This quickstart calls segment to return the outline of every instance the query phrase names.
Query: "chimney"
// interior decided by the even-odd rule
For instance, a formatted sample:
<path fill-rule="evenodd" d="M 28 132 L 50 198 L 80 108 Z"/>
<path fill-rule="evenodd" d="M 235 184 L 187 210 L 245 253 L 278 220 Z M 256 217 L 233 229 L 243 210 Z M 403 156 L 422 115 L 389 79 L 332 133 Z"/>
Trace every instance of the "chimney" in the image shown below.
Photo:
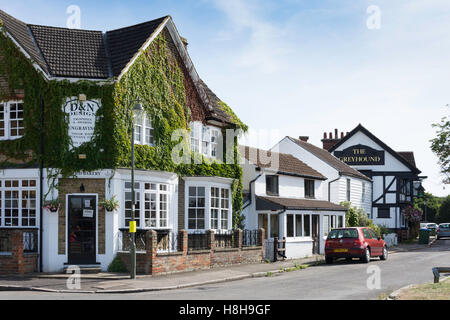
<path fill-rule="evenodd" d="M 306 142 L 308 142 L 309 138 L 309 136 L 301 136 L 300 135 L 299 140 Z"/>
<path fill-rule="evenodd" d="M 345 137 L 344 132 L 341 132 L 340 137 L 339 136 L 339 132 L 337 128 L 336 130 L 335 128 L 334 137 L 332 132 L 329 133 L 327 139 L 327 134 L 325 131 L 324 135 L 324 139 L 322 139 L 323 146 L 323 150 L 324 149 L 328 151 L 329 150 L 343 138 Z"/>

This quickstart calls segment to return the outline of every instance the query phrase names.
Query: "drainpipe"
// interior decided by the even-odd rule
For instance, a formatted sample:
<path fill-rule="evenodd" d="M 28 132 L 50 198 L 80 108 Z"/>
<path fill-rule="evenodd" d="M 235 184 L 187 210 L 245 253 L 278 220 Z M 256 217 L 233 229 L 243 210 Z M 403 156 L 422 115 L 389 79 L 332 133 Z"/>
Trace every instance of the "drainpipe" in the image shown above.
<path fill-rule="evenodd" d="M 44 101 L 41 95 L 40 116 L 40 161 L 39 165 L 40 175 L 39 187 L 40 191 L 40 204 L 39 209 L 40 207 L 39 239 L 39 272 L 42 272 L 43 268 L 43 198 L 44 194 L 43 189 L 43 183 L 44 161 L 43 157 L 44 153 L 43 130 L 44 120 Z"/>
<path fill-rule="evenodd" d="M 250 180 L 249 187 L 249 193 L 250 197 L 249 198 L 249 202 L 244 206 L 242 210 L 246 209 L 246 208 L 252 204 L 252 197 L 253 199 L 252 190 L 252 186 L 256 181 L 258 179 L 262 176 L 263 172 L 261 172 L 256 178 L 251 181 Z"/>
<path fill-rule="evenodd" d="M 343 174 L 339 173 L 339 177 L 336 179 L 329 182 L 328 183 L 328 201 L 331 202 L 331 189 L 330 191 L 331 184 L 341 179 L 342 175 Z"/>

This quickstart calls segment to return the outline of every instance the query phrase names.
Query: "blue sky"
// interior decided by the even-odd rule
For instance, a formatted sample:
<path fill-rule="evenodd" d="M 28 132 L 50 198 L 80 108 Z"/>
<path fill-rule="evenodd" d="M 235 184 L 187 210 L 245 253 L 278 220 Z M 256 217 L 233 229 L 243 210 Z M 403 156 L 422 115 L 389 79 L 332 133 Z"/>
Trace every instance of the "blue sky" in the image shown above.
<path fill-rule="evenodd" d="M 444 196 L 449 194 L 449 188 L 441 184 L 437 159 L 429 148 L 435 130 L 430 125 L 450 113 L 450 109 L 444 106 L 450 102 L 448 83 L 450 67 L 450 0 L 273 0 L 212 0 L 82 1 L 0 0 L 0 8 L 28 23 L 66 27 L 68 5 L 78 5 L 81 9 L 81 25 L 82 29 L 109 30 L 142 22 L 169 14 L 173 17 L 180 33 L 189 40 L 189 52 L 199 74 L 220 98 L 229 104 L 251 130 L 247 142 L 258 147 L 269 148 L 285 136 L 310 136 L 311 142 L 319 146 L 324 131 L 350 131 L 360 123 L 395 150 L 415 152 L 417 165 L 428 178 L 424 184 L 428 191 Z M 366 23 L 372 14 L 366 12 L 370 5 L 376 5 L 381 12 L 380 29 L 369 29 Z"/>

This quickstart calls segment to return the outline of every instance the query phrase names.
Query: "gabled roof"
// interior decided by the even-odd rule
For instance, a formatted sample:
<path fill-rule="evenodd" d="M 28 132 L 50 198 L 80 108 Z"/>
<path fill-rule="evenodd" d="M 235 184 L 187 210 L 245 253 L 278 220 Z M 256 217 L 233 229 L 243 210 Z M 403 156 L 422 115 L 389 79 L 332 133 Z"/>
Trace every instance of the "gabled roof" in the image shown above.
<path fill-rule="evenodd" d="M 139 51 L 141 48 L 168 16 L 165 16 L 154 20 L 139 24 L 106 32 L 106 36 L 112 67 L 112 72 L 114 76 L 119 76 L 126 66 Z"/>
<path fill-rule="evenodd" d="M 259 149 L 246 146 L 240 146 L 241 155 L 249 162 L 259 167 L 275 171 L 279 174 L 289 175 L 322 180 L 328 179 L 320 173 L 293 156 L 289 154 L 279 153 Z M 261 159 L 263 156 L 272 159 L 276 159 L 274 162 L 266 163 L 270 159 Z"/>
<path fill-rule="evenodd" d="M 348 211 L 345 207 L 338 205 L 328 201 L 318 200 L 302 199 L 292 198 L 270 197 L 257 196 L 256 201 L 256 210 L 315 210 L 338 211 Z"/>
<path fill-rule="evenodd" d="M 26 52 L 43 70 L 44 72 L 48 72 L 47 64 L 41 56 L 39 51 L 35 44 L 32 36 L 27 24 L 9 15 L 5 11 L 0 10 L 0 22 L 2 22 L 3 26 L 6 30 L 12 37 Z"/>
<path fill-rule="evenodd" d="M 350 166 L 343 162 L 339 159 L 326 150 L 304 141 L 291 137 L 287 137 L 287 138 L 326 163 L 337 170 L 340 174 L 354 177 L 366 180 L 371 182 L 371 179 Z"/>
<path fill-rule="evenodd" d="M 340 146 L 348 140 L 358 132 L 362 132 L 376 143 L 381 146 L 384 150 L 388 152 L 395 158 L 416 174 L 420 174 L 421 172 L 415 165 L 415 160 L 414 164 L 406 159 L 406 158 L 397 152 L 392 149 L 360 124 L 347 135 L 332 147 L 329 151 L 331 153 L 333 152 Z"/>
<path fill-rule="evenodd" d="M 408 161 L 412 166 L 416 167 L 415 156 L 414 157 L 414 152 L 410 151 L 398 151 L 397 153 Z"/>

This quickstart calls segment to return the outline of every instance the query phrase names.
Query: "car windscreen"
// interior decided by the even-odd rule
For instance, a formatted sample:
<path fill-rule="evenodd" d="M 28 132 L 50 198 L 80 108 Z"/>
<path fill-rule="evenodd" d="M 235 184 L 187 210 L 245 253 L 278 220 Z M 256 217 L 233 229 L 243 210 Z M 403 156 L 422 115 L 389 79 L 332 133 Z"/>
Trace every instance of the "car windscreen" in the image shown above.
<path fill-rule="evenodd" d="M 359 238 L 358 232 L 357 229 L 335 229 L 330 232 L 328 236 L 328 239 L 346 239 L 344 238 L 352 239 Z"/>
<path fill-rule="evenodd" d="M 450 224 L 440 224 L 439 227 L 442 228 L 446 228 L 444 229 L 450 228 Z"/>

